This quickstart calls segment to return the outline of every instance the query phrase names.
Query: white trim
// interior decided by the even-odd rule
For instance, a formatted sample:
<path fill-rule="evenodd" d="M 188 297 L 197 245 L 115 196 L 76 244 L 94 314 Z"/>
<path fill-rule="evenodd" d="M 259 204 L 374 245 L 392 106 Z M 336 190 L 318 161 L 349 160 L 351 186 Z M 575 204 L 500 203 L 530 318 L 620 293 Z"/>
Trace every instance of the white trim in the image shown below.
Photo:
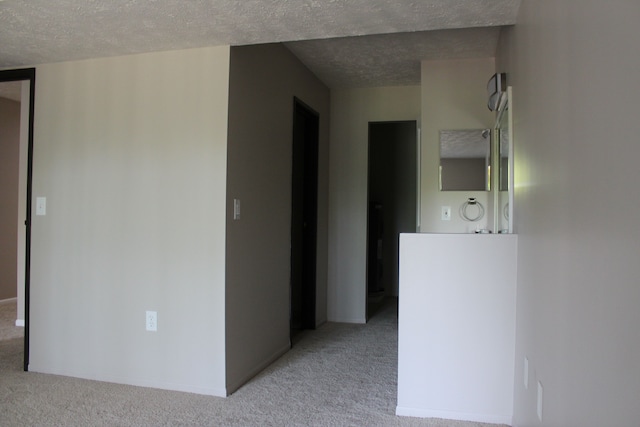
<path fill-rule="evenodd" d="M 17 297 L 12 297 L 14 298 L 3 299 L 5 300 L 0 300 L 0 304 L 15 302 L 17 303 Z M 24 327 L 25 325 L 25 320 L 23 319 L 16 319 L 15 324 L 15 326 L 20 327 Z"/>
<path fill-rule="evenodd" d="M 226 388 L 209 387 L 162 381 L 149 380 L 137 378 L 128 378 L 124 377 L 107 375 L 103 377 L 94 374 L 88 375 L 78 372 L 70 371 L 56 372 L 52 372 L 48 370 L 40 369 L 40 367 L 29 364 L 29 372 L 43 373 L 47 374 L 71 377 L 96 381 L 150 388 L 190 393 L 202 395 L 221 397 L 227 397 L 227 392 Z"/>
<path fill-rule="evenodd" d="M 331 318 L 327 321 L 334 323 L 341 323 L 360 324 L 366 324 L 366 318 L 355 318 L 339 317 L 337 318 Z"/>
<path fill-rule="evenodd" d="M 511 414 L 510 416 L 502 415 L 480 414 L 459 412 L 436 410 L 432 410 L 416 408 L 396 406 L 396 416 L 404 416 L 424 418 L 437 418 L 453 420 L 477 422 L 483 423 L 500 424 L 512 425 L 513 418 Z"/>

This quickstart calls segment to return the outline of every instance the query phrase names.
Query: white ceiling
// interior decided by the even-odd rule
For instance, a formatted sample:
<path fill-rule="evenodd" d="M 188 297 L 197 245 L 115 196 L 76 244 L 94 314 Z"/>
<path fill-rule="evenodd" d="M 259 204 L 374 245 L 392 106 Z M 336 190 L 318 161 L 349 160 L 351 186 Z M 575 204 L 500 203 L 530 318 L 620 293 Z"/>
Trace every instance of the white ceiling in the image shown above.
<path fill-rule="evenodd" d="M 351 87 L 414 84 L 419 82 L 420 61 L 427 59 L 486 57 L 494 55 L 498 36 L 498 27 L 515 23 L 520 0 L 108 0 L 0 0 L 0 69 L 16 68 L 44 63 L 156 51 L 218 45 L 240 45 L 282 42 L 293 52 L 330 87 Z"/>

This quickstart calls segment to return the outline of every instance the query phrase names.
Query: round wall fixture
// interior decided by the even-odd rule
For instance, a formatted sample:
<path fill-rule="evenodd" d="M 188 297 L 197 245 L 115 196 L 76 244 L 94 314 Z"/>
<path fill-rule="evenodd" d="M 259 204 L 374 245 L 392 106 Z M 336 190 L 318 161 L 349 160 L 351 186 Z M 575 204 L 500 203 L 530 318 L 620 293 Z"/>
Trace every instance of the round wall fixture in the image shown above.
<path fill-rule="evenodd" d="M 483 218 L 485 211 L 483 205 L 475 198 L 468 198 L 460 207 L 459 212 L 460 216 L 466 221 L 472 222 L 477 221 Z"/>

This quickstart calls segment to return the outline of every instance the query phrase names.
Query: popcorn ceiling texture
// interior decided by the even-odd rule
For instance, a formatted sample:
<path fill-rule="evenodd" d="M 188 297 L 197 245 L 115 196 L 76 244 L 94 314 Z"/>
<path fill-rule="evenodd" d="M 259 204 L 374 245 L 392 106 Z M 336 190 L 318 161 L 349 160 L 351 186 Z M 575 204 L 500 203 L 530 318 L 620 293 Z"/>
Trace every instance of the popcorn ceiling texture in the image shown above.
<path fill-rule="evenodd" d="M 500 31 L 499 27 L 474 28 L 403 33 L 293 42 L 284 44 L 330 88 L 340 88 L 379 86 L 420 85 L 420 77 L 421 60 L 457 59 L 491 57 L 495 55 Z"/>
<path fill-rule="evenodd" d="M 146 52 L 218 45 L 240 45 L 396 33 L 414 32 L 472 27 L 488 27 L 514 24 L 520 0 L 254 0 L 120 0 L 80 2 L 76 0 L 0 0 L 0 68 L 12 68 L 43 63 Z M 375 39 L 379 46 L 375 51 L 382 51 L 386 43 L 384 39 Z M 327 47 L 325 56 L 336 50 L 334 43 Z M 390 39 L 391 49 L 395 47 L 396 39 Z M 312 48 L 316 50 L 324 48 L 316 43 Z M 295 47 L 298 53 L 304 47 Z M 474 43 L 473 36 L 466 40 Z"/>

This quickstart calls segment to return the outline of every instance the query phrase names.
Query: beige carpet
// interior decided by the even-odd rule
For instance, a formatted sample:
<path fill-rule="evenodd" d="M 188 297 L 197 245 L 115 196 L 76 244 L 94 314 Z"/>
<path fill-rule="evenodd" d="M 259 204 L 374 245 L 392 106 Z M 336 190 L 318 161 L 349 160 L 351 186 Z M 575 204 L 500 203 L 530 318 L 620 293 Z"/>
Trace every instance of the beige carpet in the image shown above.
<path fill-rule="evenodd" d="M 366 325 L 328 323 L 314 331 L 306 331 L 296 338 L 294 348 L 230 397 L 220 398 L 33 373 L 22 372 L 22 328 L 15 328 L 15 303 L 0 303 L 0 426 L 286 426 L 383 426 L 480 427 L 486 424 L 403 417 L 395 417 L 397 354 L 397 312 L 395 303 L 387 305 Z"/>

